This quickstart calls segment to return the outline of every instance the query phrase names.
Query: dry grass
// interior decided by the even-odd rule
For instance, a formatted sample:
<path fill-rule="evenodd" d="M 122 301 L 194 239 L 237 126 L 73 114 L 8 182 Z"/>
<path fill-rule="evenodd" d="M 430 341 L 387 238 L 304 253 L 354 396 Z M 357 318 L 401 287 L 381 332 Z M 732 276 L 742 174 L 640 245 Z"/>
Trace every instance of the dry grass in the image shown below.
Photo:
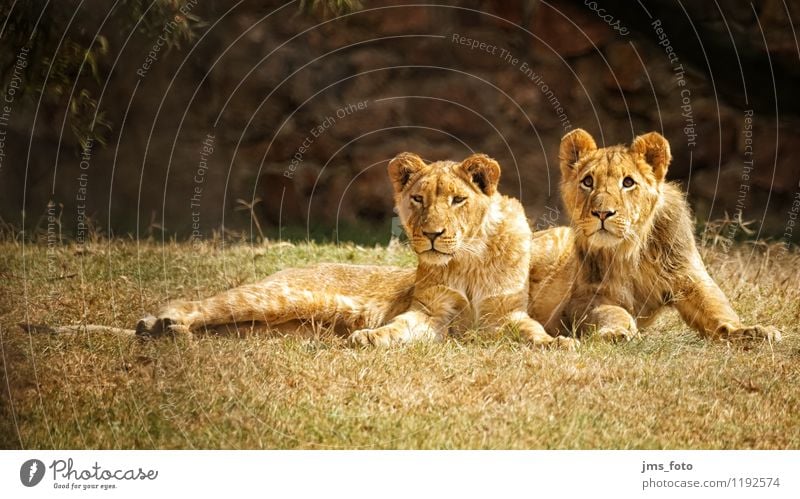
<path fill-rule="evenodd" d="M 740 246 L 727 255 L 707 251 L 712 272 L 745 320 L 776 324 L 785 331 L 783 343 L 749 349 L 701 340 L 672 313 L 665 314 L 637 340 L 617 346 L 587 340 L 578 352 L 535 351 L 508 338 L 474 338 L 378 351 L 349 349 L 340 338 L 201 337 L 194 341 L 175 340 L 141 341 L 122 336 L 26 334 L 16 324 L 22 322 L 57 324 L 96 323 L 127 327 L 168 298 L 206 295 L 257 278 L 284 267 L 324 261 L 413 265 L 413 258 L 403 250 L 324 245 L 226 247 L 98 241 L 79 252 L 75 246 L 60 246 L 48 253 L 47 246 L 0 243 L 0 328 L 4 377 L 0 400 L 0 447 L 29 448 L 799 448 L 800 440 L 800 342 L 796 333 L 800 310 L 797 254 L 774 255 L 765 247 Z"/>

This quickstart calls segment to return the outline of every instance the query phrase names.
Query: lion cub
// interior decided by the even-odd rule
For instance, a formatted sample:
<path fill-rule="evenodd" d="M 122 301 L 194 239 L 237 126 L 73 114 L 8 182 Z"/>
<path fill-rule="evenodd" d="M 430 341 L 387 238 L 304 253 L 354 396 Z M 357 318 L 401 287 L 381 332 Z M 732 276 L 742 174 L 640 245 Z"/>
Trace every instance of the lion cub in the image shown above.
<path fill-rule="evenodd" d="M 709 338 L 780 340 L 780 333 L 775 327 L 743 324 L 723 293 L 707 272 L 696 247 L 690 209 L 679 187 L 664 181 L 671 157 L 669 144 L 664 137 L 654 132 L 637 137 L 630 146 L 617 146 L 598 149 L 594 140 L 586 131 L 578 129 L 564 135 L 560 146 L 561 196 L 572 225 L 534 233 L 529 313 L 554 334 L 563 325 L 580 332 L 589 330 L 611 340 L 630 338 L 667 306 L 675 307 L 685 322 Z"/>
<path fill-rule="evenodd" d="M 259 283 L 242 286 L 204 300 L 171 303 L 154 318 L 143 319 L 136 328 L 142 334 L 158 334 L 166 330 L 185 331 L 223 324 L 262 322 L 271 327 L 287 323 L 308 322 L 336 327 L 350 332 L 349 341 L 358 345 L 388 345 L 416 340 L 441 340 L 453 329 L 511 327 L 533 344 L 574 348 L 576 341 L 568 338 L 553 338 L 527 314 L 531 234 L 521 203 L 496 192 L 501 170 L 496 161 L 482 154 L 472 155 L 462 162 L 443 161 L 427 164 L 416 154 L 402 153 L 389 162 L 388 171 L 393 186 L 396 207 L 418 261 L 417 270 L 388 267 L 326 264 L 304 269 L 289 269 L 276 273 Z"/>

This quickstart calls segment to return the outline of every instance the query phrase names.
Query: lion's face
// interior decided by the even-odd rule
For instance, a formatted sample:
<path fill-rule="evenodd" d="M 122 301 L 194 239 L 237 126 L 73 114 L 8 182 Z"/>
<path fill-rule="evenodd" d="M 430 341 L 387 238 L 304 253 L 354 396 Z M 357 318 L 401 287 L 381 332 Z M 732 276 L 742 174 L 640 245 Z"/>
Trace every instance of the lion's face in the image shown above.
<path fill-rule="evenodd" d="M 433 265 L 444 265 L 462 253 L 476 253 L 482 242 L 481 232 L 485 227 L 500 173 L 500 167 L 495 161 L 482 154 L 473 155 L 462 162 L 442 161 L 427 164 L 417 155 L 410 153 L 402 153 L 390 162 L 388 170 L 395 190 L 395 205 L 412 247 L 422 263 Z"/>
<path fill-rule="evenodd" d="M 576 237 L 590 248 L 616 248 L 623 242 L 632 247 L 637 245 L 651 223 L 652 215 L 661 195 L 661 189 L 670 159 L 669 143 L 662 136 L 654 132 L 637 137 L 631 146 L 615 146 L 598 149 L 592 137 L 585 131 L 578 129 L 564 136 L 561 143 L 560 156 L 562 175 L 561 186 L 562 198 L 575 228 Z"/>

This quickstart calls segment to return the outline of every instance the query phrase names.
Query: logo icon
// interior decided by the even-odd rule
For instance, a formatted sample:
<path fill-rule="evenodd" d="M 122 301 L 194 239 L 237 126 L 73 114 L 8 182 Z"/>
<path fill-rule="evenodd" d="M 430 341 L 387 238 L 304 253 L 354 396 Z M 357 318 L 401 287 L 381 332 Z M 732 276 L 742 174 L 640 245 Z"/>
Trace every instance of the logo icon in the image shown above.
<path fill-rule="evenodd" d="M 39 484 L 43 478 L 45 473 L 45 467 L 43 462 L 37 459 L 31 459 L 24 462 L 20 469 L 20 479 L 23 485 L 27 487 L 33 487 Z"/>

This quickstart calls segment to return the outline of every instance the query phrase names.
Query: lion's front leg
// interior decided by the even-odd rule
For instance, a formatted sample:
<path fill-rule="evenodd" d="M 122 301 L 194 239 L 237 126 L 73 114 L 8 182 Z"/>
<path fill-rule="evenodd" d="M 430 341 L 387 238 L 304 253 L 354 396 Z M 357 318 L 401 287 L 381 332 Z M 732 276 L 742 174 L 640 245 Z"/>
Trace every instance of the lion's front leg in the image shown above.
<path fill-rule="evenodd" d="M 512 329 L 518 332 L 522 339 L 538 347 L 544 347 L 568 350 L 575 350 L 581 344 L 577 339 L 564 336 L 550 336 L 545 330 L 542 324 L 530 317 L 527 312 L 517 311 L 508 314 L 500 319 L 501 327 L 508 329 Z"/>
<path fill-rule="evenodd" d="M 542 347 L 552 347 L 570 350 L 576 349 L 580 342 L 576 339 L 560 336 L 552 336 L 547 333 L 541 323 L 531 317 L 527 311 L 528 291 L 523 289 L 512 292 L 490 296 L 482 301 L 479 312 L 485 327 L 506 331 L 511 330 L 517 332 L 522 339 L 535 346 Z"/>
<path fill-rule="evenodd" d="M 773 326 L 753 325 L 743 325 L 724 294 L 705 271 L 701 275 L 686 286 L 680 296 L 674 300 L 674 305 L 685 322 L 709 338 L 734 341 L 747 340 L 766 340 L 774 342 L 781 341 L 781 332 Z"/>
<path fill-rule="evenodd" d="M 381 346 L 385 347 L 417 340 L 441 340 L 444 336 L 444 332 L 435 323 L 432 317 L 420 311 L 411 310 L 396 317 L 386 325 L 372 329 L 361 329 L 352 333 L 348 339 L 351 344 L 358 346 Z"/>
<path fill-rule="evenodd" d="M 607 341 L 615 342 L 622 341 L 628 341 L 638 334 L 638 330 L 635 319 L 626 310 L 621 307 L 613 305 L 598 305 L 590 310 L 581 326 L 581 332 L 589 330 L 593 332 L 595 336 Z"/>
<path fill-rule="evenodd" d="M 409 310 L 397 316 L 386 325 L 372 329 L 360 329 L 349 336 L 350 344 L 365 346 L 388 346 L 418 340 L 443 340 L 447 335 L 449 329 L 453 322 L 463 311 L 469 307 L 469 302 L 463 294 L 451 288 L 441 285 L 436 285 L 425 288 L 415 289 L 413 302 Z"/>

